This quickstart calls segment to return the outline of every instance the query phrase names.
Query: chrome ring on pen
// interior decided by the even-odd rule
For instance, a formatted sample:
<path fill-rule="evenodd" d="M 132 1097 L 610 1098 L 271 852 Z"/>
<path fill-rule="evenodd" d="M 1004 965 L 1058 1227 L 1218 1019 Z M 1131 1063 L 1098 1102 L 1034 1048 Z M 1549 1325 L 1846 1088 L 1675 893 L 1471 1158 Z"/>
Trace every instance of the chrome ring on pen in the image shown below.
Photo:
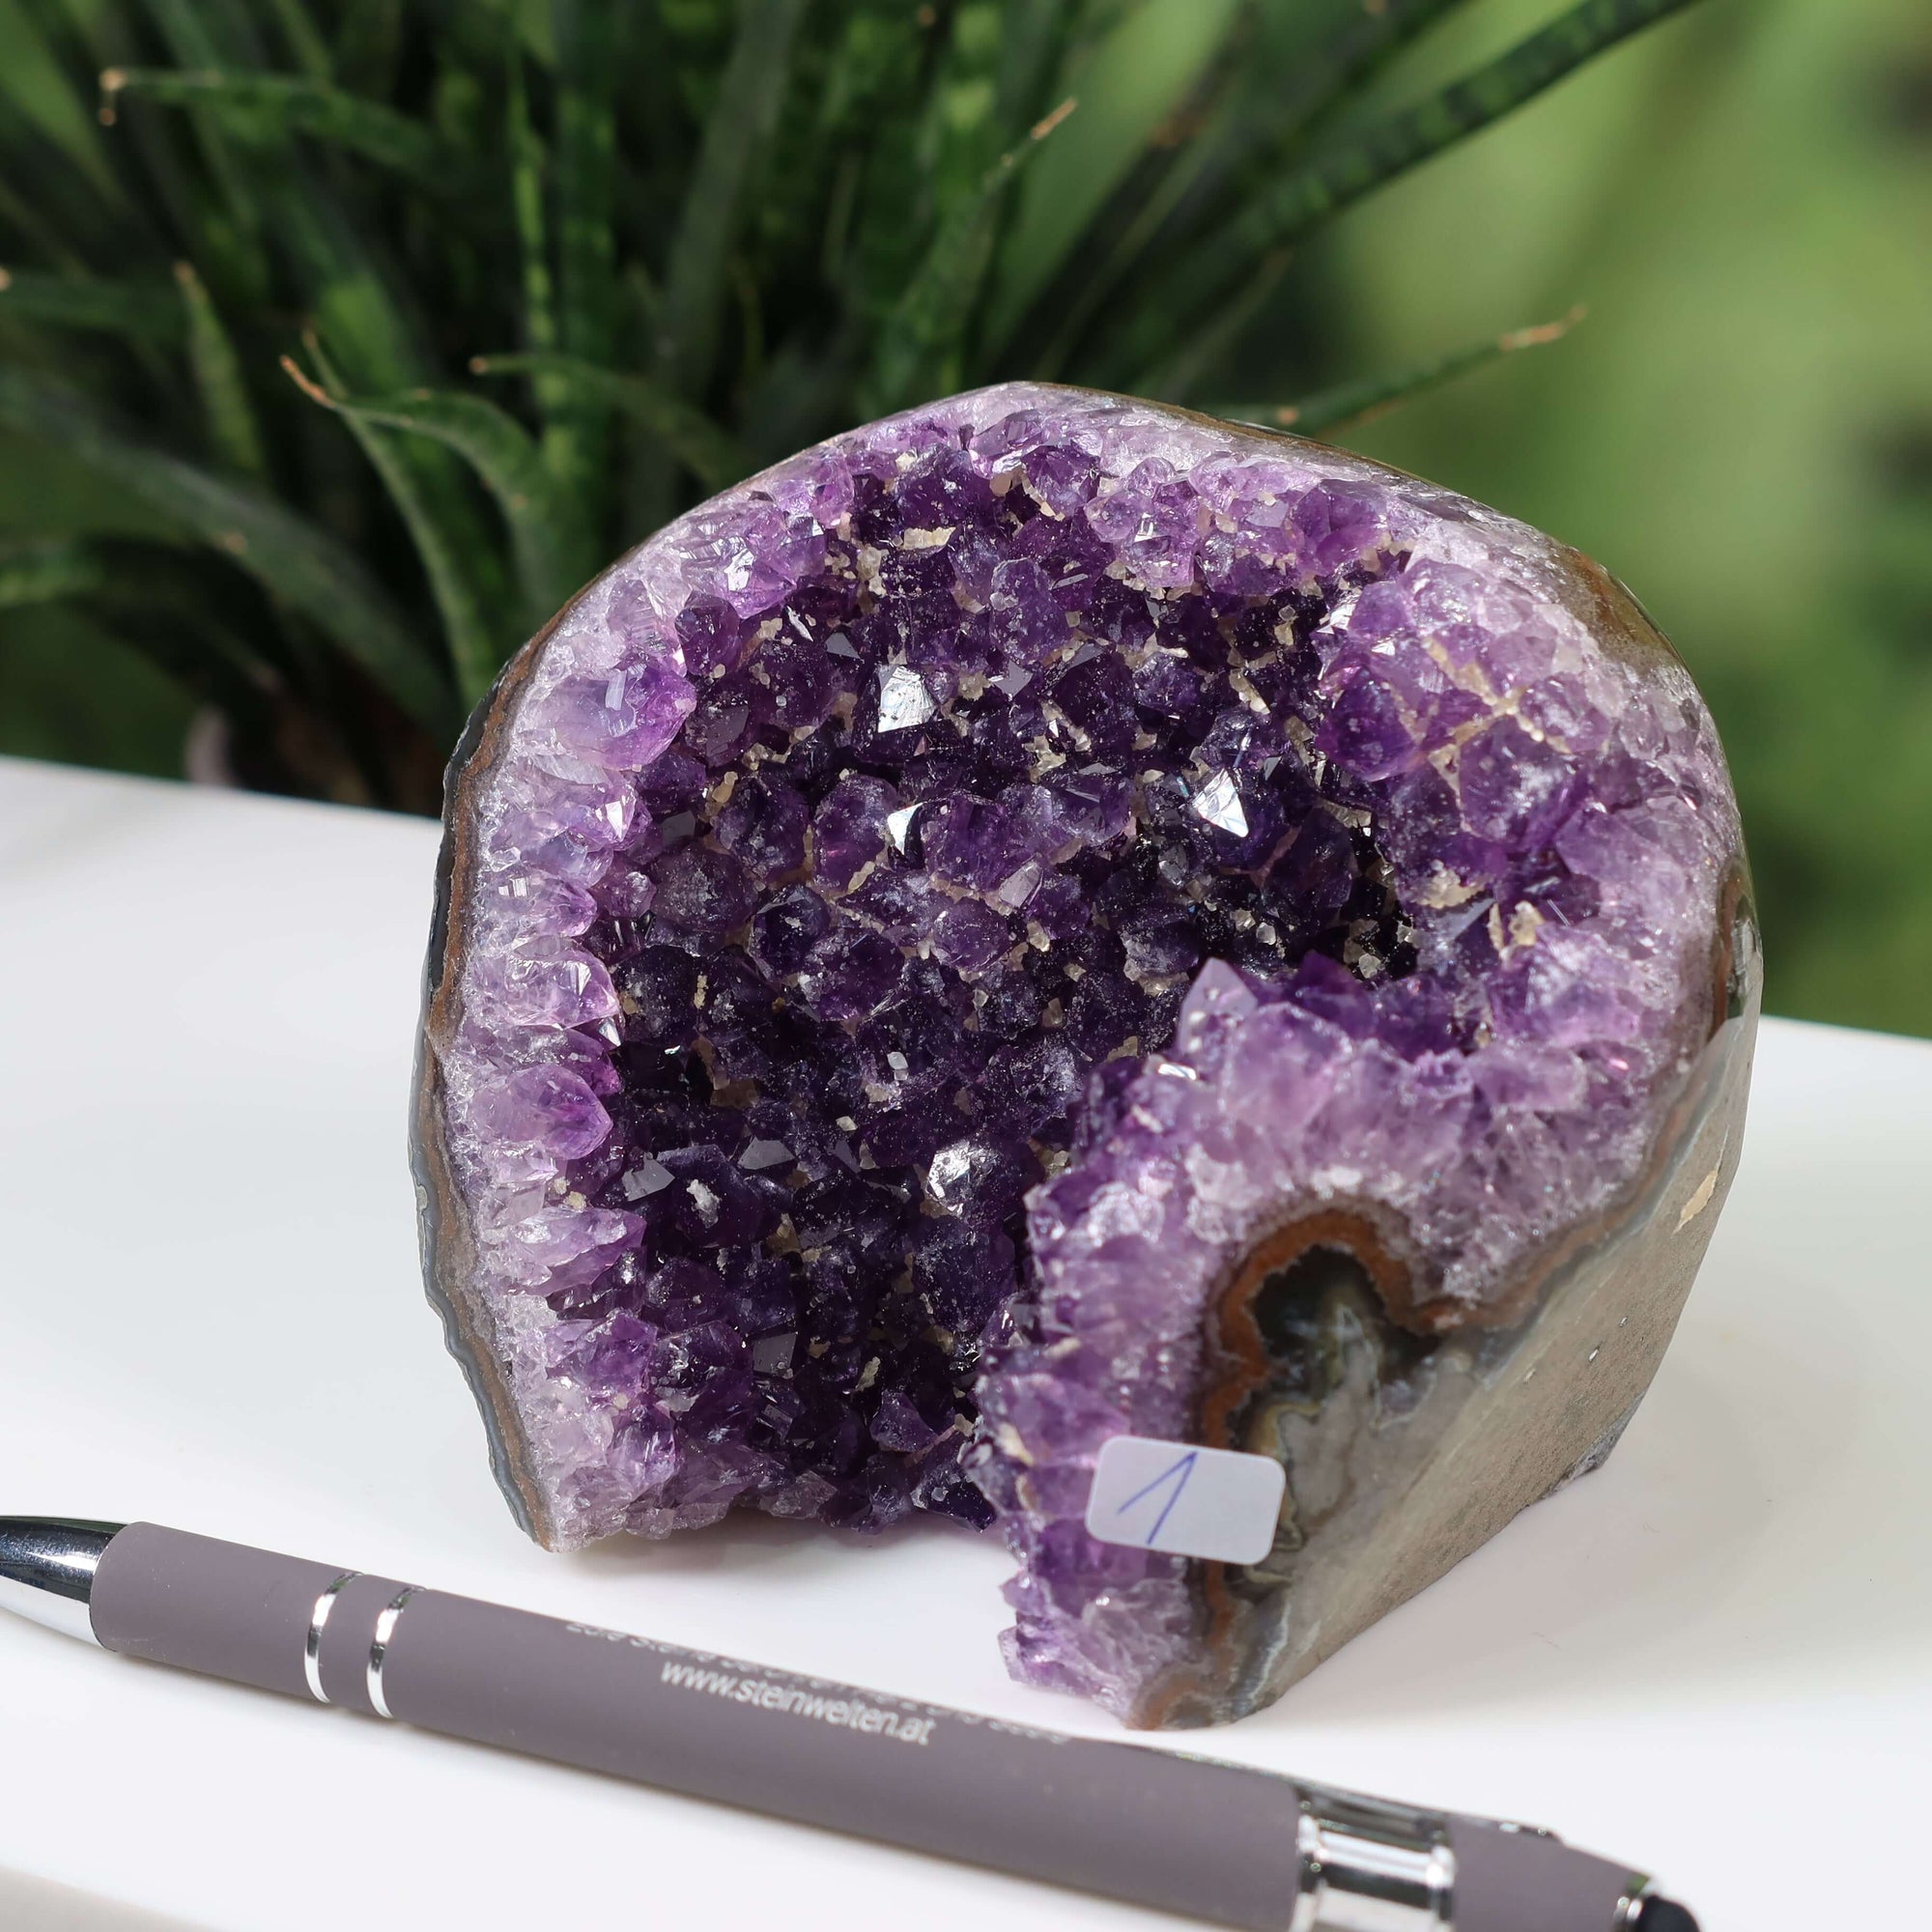
<path fill-rule="evenodd" d="M 311 1694 L 317 1701 L 326 1704 L 331 1702 L 322 1684 L 320 1665 L 320 1651 L 323 1634 L 339 1593 L 345 1585 L 360 1573 L 346 1571 L 337 1577 L 318 1597 L 311 1610 L 304 1643 L 304 1680 Z"/>
<path fill-rule="evenodd" d="M 393 1715 L 386 1700 L 384 1685 L 384 1673 L 387 1651 L 408 1602 L 418 1593 L 417 1586 L 404 1587 L 377 1617 L 366 1671 L 366 1688 L 369 1701 L 377 1715 L 389 1719 Z"/>

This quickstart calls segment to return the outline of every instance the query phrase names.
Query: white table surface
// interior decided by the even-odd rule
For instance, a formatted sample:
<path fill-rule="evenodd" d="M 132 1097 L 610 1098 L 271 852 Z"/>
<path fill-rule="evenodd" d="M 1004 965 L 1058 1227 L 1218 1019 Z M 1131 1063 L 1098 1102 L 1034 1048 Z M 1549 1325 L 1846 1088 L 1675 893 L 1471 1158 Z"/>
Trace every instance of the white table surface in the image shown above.
<path fill-rule="evenodd" d="M 625 1542 L 560 1559 L 524 1542 L 490 1482 L 478 1420 L 421 1295 L 402 1140 L 435 829 L 418 821 L 0 762 L 0 1511 L 152 1520 L 879 1688 L 1105 1736 L 1110 1719 L 1006 1679 L 995 1646 L 1009 1562 L 997 1544 L 936 1528 L 869 1541 L 748 1519 L 663 1546 Z M 1411 1800 L 1532 1820 L 1660 1873 L 1713 1932 L 1856 1932 L 1925 1926 L 1924 1802 L 1932 1793 L 1932 1045 L 1776 1021 L 1764 1029 L 1743 1173 L 1656 1388 L 1606 1470 L 1538 1508 L 1257 1719 L 1173 1743 Z M 225 1932 L 621 1923 L 733 1932 L 916 1925 L 923 1932 L 1093 1932 L 1177 1921 L 126 1661 L 0 1617 L 0 1924 L 120 1926 L 119 1906 Z"/>

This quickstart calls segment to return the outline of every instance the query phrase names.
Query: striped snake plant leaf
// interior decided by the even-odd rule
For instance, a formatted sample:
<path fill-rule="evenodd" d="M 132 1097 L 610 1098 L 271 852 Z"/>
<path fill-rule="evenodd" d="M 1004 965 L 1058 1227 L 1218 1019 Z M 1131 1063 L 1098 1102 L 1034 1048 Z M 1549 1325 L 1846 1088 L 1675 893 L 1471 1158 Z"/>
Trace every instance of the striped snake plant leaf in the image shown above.
<path fill-rule="evenodd" d="M 475 184 L 467 157 L 450 152 L 433 130 L 411 117 L 306 76 L 238 72 L 217 69 L 191 71 L 135 68 L 106 70 L 100 77 L 101 94 L 110 104 L 131 94 L 164 104 L 205 107 L 238 140 L 253 145 L 280 145 L 292 131 L 338 147 L 408 178 L 413 184 L 439 195 L 464 193 Z"/>
<path fill-rule="evenodd" d="M 749 474 L 758 464 L 739 442 L 706 413 L 649 377 L 604 368 L 571 355 L 557 354 L 515 353 L 473 356 L 469 367 L 476 376 L 521 373 L 596 397 L 606 406 L 631 417 L 666 445 L 710 492 L 720 490 Z"/>
<path fill-rule="evenodd" d="M 1159 241 L 1178 241 L 1229 191 L 1265 163 L 1289 158 L 1325 107 L 1364 86 L 1431 26 L 1470 0 L 1392 0 L 1378 9 L 1348 9 L 1329 22 L 1314 22 L 1299 4 L 1277 8 L 1285 33 L 1282 61 L 1260 60 L 1253 45 L 1230 45 L 1196 114 L 1200 131 L 1180 145 L 1149 140 L 1133 176 L 1117 200 L 1118 219 L 1099 222 L 1095 238 L 1081 252 L 1079 280 L 1068 290 L 1055 289 L 1053 330 L 1033 367 L 1040 378 L 1056 378 L 1089 326 Z M 1008 341 L 1020 319 L 1014 302 L 988 327 L 993 341 Z M 1024 196 L 1040 191 L 1038 171 Z"/>
<path fill-rule="evenodd" d="M 1369 421 L 1402 404 L 1520 351 L 1547 346 L 1563 338 L 1586 313 L 1580 305 L 1552 322 L 1520 328 L 1391 374 L 1336 385 L 1291 405 L 1216 404 L 1208 412 L 1232 421 L 1318 439 Z"/>
<path fill-rule="evenodd" d="M 411 716 L 438 734 L 452 729 L 458 716 L 448 679 L 353 551 L 264 491 L 221 476 L 117 431 L 73 392 L 17 368 L 0 367 L 0 426 L 57 444 L 76 461 L 113 476 L 122 487 L 179 526 L 185 533 L 223 554 L 332 640 L 345 657 L 357 664 Z"/>
<path fill-rule="evenodd" d="M 117 281 L 41 272 L 30 270 L 0 270 L 0 320 L 12 318 L 66 328 L 101 332 L 173 348 L 185 341 L 188 321 L 180 294 L 162 282 Z"/>
<path fill-rule="evenodd" d="M 389 396 L 333 395 L 314 385 L 304 385 L 311 398 L 347 417 L 429 438 L 453 449 L 471 467 L 496 502 L 510 537 L 526 630 L 544 621 L 595 567 L 588 530 L 573 520 L 573 506 L 544 462 L 537 440 L 513 415 L 480 395 L 420 388 Z"/>
<path fill-rule="evenodd" d="M 346 394 L 341 377 L 313 338 L 305 347 L 321 380 L 310 379 L 292 358 L 284 358 L 283 368 L 312 400 L 336 411 L 383 483 L 411 534 L 440 615 L 458 688 L 465 700 L 473 703 L 489 689 L 501 664 L 522 638 L 522 624 L 504 593 L 502 574 L 490 548 L 466 546 L 457 540 L 457 524 L 435 489 L 440 477 L 408 460 L 411 440 L 373 421 L 359 412 L 339 409 Z"/>
<path fill-rule="evenodd" d="M 241 641 L 230 611 L 211 609 L 206 573 L 195 571 L 183 556 L 157 545 L 122 540 L 54 537 L 0 545 L 0 611 L 51 603 L 94 604 L 111 618 L 114 633 L 202 699 L 227 716 L 264 722 L 279 694 L 277 680 Z"/>
<path fill-rule="evenodd" d="M 99 125 L 87 109 L 83 93 L 72 85 L 43 29 L 35 23 L 25 0 L 0 0 L 0 97 L 24 123 L 34 128 L 87 183 L 94 194 L 109 207 L 125 204 L 124 190 L 106 152 Z"/>
<path fill-rule="evenodd" d="M 1121 208 L 1115 197 L 1151 152 L 1171 159 L 1179 150 L 1163 144 L 1163 130 L 1195 105 L 1202 88 L 1228 58 L 1230 35 L 1243 11 L 1231 0 L 1161 0 L 1158 5 L 1126 10 L 1113 29 L 1088 49 L 1085 60 L 1063 71 L 1064 94 L 1095 96 L 1107 102 L 1107 113 L 1088 112 L 1033 169 L 1019 193 L 1000 250 L 996 288 L 986 318 L 986 340 L 994 345 L 1009 341 L 1021 318 L 1046 298 L 1056 308 L 1060 279 L 1085 243 L 1117 229 Z M 1085 281 L 1069 298 L 1080 302 Z"/>
<path fill-rule="evenodd" d="M 175 275 L 186 323 L 187 358 L 208 422 L 210 442 L 226 467 L 259 481 L 267 478 L 268 467 L 261 431 L 247 387 L 242 364 L 223 321 L 191 263 L 176 263 Z"/>
<path fill-rule="evenodd" d="M 928 252 L 881 327 L 867 410 L 882 413 L 927 394 L 960 386 L 963 345 L 994 250 L 1000 208 L 1025 165 L 1077 108 L 1070 97 L 1033 127 L 1022 143 L 1002 156 L 971 193 L 960 197 L 947 213 Z"/>
<path fill-rule="evenodd" d="M 1320 225 L 1379 187 L 1537 98 L 1606 49 L 1690 4 L 1690 0 L 1581 0 L 1567 13 L 1480 68 L 1411 106 L 1338 139 L 1260 190 L 1243 208 L 1177 258 L 1165 277 L 1171 305 L 1148 312 L 1124 337 L 1122 369 L 1127 386 L 1161 384 L 1160 363 L 1171 358 L 1152 348 L 1160 325 L 1174 330 L 1177 318 L 1198 315 L 1262 261 L 1280 256 Z"/>
<path fill-rule="evenodd" d="M 599 0 L 557 0 L 551 10 L 555 55 L 554 166 L 556 270 L 555 341 L 562 353 L 602 367 L 612 360 L 617 304 L 615 251 L 616 138 L 613 11 Z M 558 490 L 575 499 L 593 529 L 602 531 L 610 495 L 609 405 L 597 392 L 581 385 L 557 391 L 545 427 L 545 458 Z"/>
<path fill-rule="evenodd" d="M 746 188 L 756 148 L 775 127 L 784 97 L 789 53 L 805 10 L 804 0 L 742 0 L 734 38 L 670 242 L 656 332 L 656 362 L 662 379 L 688 393 L 701 392 L 711 372 L 730 245 L 746 212 Z"/>

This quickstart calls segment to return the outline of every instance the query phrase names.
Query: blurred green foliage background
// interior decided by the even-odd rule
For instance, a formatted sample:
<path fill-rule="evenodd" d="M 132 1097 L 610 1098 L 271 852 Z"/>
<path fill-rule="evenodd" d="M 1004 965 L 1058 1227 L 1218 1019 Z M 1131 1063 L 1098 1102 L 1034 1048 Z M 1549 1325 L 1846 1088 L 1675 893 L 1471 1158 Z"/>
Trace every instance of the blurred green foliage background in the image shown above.
<path fill-rule="evenodd" d="M 1556 346 L 1501 361 L 1336 440 L 1494 503 L 1595 554 L 1630 582 L 1691 665 L 1719 717 L 1742 795 L 1766 924 L 1774 1009 L 1854 1024 L 1932 1034 L 1932 15 L 1920 0 L 1705 0 L 1356 208 L 1294 259 L 1198 396 L 1281 399 L 1409 364 L 1587 303 L 1587 320 Z M 1241 0 L 1120 0 L 1068 82 L 1081 106 L 1022 178 L 1003 245 L 1000 287 L 1025 291 L 1029 266 L 1094 217 L 1151 146 L 1174 141 Z M 195 701 L 97 618 L 48 602 L 0 611 L 0 752 L 180 775 Z M 78 528 L 158 535 L 160 525 L 48 444 L 0 433 L 0 541 Z M 1470 68 L 1551 16 L 1551 0 L 1497 0 L 1458 14 L 1398 60 L 1348 112 L 1364 120 Z M 1294 71 L 1296 8 L 1276 5 L 1241 58 Z"/>
<path fill-rule="evenodd" d="M 1776 1011 L 1883 1029 L 1932 1033 L 1932 12 L 1918 0 L 1722 0 L 1673 21 L 1368 205 L 1334 232 L 1350 361 L 1402 360 L 1443 341 L 1588 302 L 1588 320 L 1556 348 L 1490 369 L 1349 439 L 1365 452 L 1444 481 L 1576 542 L 1628 580 L 1687 658 L 1716 710 L 1735 770 L 1767 931 L 1768 1002 Z"/>

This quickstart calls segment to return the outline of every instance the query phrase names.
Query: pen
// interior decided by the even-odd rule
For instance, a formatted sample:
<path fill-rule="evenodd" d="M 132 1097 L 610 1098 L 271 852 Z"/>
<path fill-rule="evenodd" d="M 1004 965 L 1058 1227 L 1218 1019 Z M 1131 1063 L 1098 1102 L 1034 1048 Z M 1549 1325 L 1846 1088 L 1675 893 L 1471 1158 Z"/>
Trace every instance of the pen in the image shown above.
<path fill-rule="evenodd" d="M 1696 1932 L 1694 1919 L 1628 1866 L 1584 1853 L 1540 1830 L 1401 1804 L 1169 1749 L 1078 1738 L 743 1662 L 151 1524 L 0 1517 L 0 1605 L 105 1649 L 669 1789 L 1254 1932 Z"/>

